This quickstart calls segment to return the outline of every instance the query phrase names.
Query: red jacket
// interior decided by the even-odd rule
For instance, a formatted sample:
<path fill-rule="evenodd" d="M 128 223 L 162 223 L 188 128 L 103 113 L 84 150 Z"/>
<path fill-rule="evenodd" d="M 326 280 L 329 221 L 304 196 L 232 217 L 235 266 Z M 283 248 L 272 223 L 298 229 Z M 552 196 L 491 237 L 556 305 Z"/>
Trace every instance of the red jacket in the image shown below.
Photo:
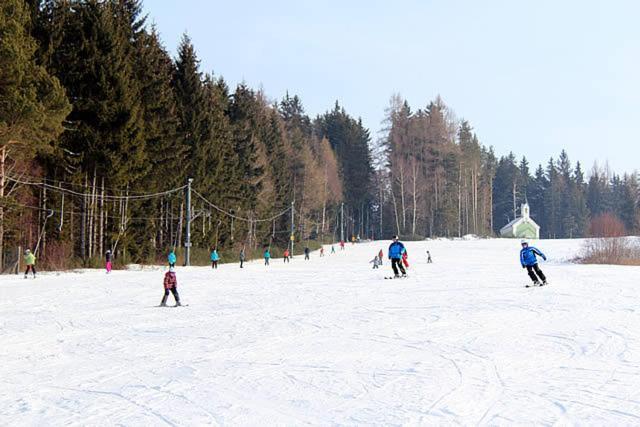
<path fill-rule="evenodd" d="M 175 287 L 177 287 L 177 279 L 175 273 L 176 272 L 168 272 L 165 274 L 164 281 L 164 288 L 167 289 L 171 289 Z"/>

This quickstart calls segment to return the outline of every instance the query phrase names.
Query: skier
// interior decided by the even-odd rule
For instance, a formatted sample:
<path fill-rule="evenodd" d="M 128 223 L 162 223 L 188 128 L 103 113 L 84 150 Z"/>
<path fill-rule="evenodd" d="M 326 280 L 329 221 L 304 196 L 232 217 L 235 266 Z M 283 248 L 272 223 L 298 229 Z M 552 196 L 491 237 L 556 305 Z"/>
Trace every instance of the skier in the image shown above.
<path fill-rule="evenodd" d="M 382 264 L 384 254 L 382 249 L 381 248 L 378 254 L 378 256 L 380 263 L 381 266 Z"/>
<path fill-rule="evenodd" d="M 167 258 L 170 269 L 172 267 L 175 267 L 176 261 L 177 259 L 174 250 L 171 250 Z"/>
<path fill-rule="evenodd" d="M 271 256 L 269 248 L 266 248 L 264 252 L 265 267 L 266 265 L 268 267 Z"/>
<path fill-rule="evenodd" d="M 406 250 L 405 248 L 405 250 L 402 254 L 402 262 L 407 269 L 409 268 L 408 258 L 408 254 Z"/>
<path fill-rule="evenodd" d="M 334 254 L 336 253 L 335 248 L 335 247 L 333 244 L 331 247 L 331 252 L 329 253 Z"/>
<path fill-rule="evenodd" d="M 522 248 L 520 252 L 520 260 L 523 269 L 526 268 L 529 276 L 533 282 L 533 284 L 543 286 L 548 284 L 545 276 L 539 267 L 537 257 L 538 256 L 542 257 L 546 262 L 546 256 L 541 251 L 534 247 L 529 245 L 526 240 L 522 240 L 521 243 Z M 539 283 L 541 279 L 542 283 Z"/>
<path fill-rule="evenodd" d="M 427 263 L 432 263 L 432 258 L 430 252 L 431 251 L 427 251 Z"/>
<path fill-rule="evenodd" d="M 240 268 L 243 268 L 243 264 L 245 260 L 245 248 L 243 247 L 240 252 L 239 256 L 240 264 Z"/>
<path fill-rule="evenodd" d="M 324 257 L 324 247 L 321 247 L 320 250 L 320 257 Z"/>
<path fill-rule="evenodd" d="M 36 271 L 35 266 L 36 258 L 34 254 L 29 250 L 31 249 L 26 249 L 25 254 L 25 258 L 24 258 L 26 266 L 26 270 L 24 276 L 25 279 L 27 279 L 29 271 L 31 271 L 33 275 L 34 280 L 36 276 Z"/>
<path fill-rule="evenodd" d="M 285 249 L 284 253 L 283 254 L 283 262 L 285 263 L 289 263 L 290 261 L 290 254 L 289 249 Z"/>
<path fill-rule="evenodd" d="M 211 253 L 210 257 L 212 264 L 212 268 L 217 270 L 218 262 L 220 258 L 217 252 L 217 250 L 218 249 L 214 248 Z"/>
<path fill-rule="evenodd" d="M 373 269 L 378 269 L 381 264 L 381 261 L 379 256 L 377 254 L 370 263 L 374 264 L 373 265 Z"/>
<path fill-rule="evenodd" d="M 394 278 L 400 277 L 399 271 L 401 272 L 403 277 L 406 276 L 406 271 L 402 263 L 402 258 L 405 248 L 403 244 L 399 241 L 398 236 L 393 236 L 393 241 L 389 247 L 388 257 L 391 261 L 392 267 L 394 274 Z"/>
<path fill-rule="evenodd" d="M 111 272 L 112 268 L 112 253 L 110 249 L 105 253 L 106 269 L 107 274 L 109 274 Z"/>
<path fill-rule="evenodd" d="M 309 260 L 310 258 L 310 249 L 307 247 L 305 247 L 304 250 L 305 260 Z"/>
<path fill-rule="evenodd" d="M 161 307 L 166 307 L 166 302 L 168 298 L 170 291 L 173 295 L 175 300 L 175 307 L 181 306 L 180 299 L 177 289 L 177 280 L 174 267 L 170 267 L 168 272 L 164 275 L 164 295 L 160 304 Z"/>
<path fill-rule="evenodd" d="M 345 244 L 344 240 L 341 240 L 340 243 L 340 250 L 344 250 L 345 248 Z"/>

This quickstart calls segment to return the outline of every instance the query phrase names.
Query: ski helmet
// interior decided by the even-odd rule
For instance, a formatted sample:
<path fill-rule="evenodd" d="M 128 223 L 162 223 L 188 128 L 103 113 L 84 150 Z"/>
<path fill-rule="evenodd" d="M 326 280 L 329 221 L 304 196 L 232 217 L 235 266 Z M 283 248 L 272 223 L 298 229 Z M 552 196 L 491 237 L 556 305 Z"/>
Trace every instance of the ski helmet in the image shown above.
<path fill-rule="evenodd" d="M 398 236 L 397 235 L 393 235 L 392 238 L 392 240 L 398 240 Z"/>
<path fill-rule="evenodd" d="M 528 241 L 526 239 L 522 239 L 520 243 L 522 244 L 520 245 L 528 245 Z"/>

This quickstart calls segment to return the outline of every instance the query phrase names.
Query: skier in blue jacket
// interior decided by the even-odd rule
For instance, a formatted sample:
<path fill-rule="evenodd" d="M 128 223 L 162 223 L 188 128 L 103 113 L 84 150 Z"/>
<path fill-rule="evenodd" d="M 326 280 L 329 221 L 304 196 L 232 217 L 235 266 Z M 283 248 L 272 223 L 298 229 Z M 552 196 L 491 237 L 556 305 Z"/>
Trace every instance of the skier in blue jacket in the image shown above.
<path fill-rule="evenodd" d="M 545 276 L 541 270 L 538 264 L 537 256 L 539 256 L 546 261 L 546 256 L 541 251 L 534 247 L 529 245 L 526 240 L 522 240 L 521 243 L 522 248 L 520 252 L 520 260 L 522 267 L 527 269 L 529 276 L 533 282 L 534 285 L 541 285 L 539 286 L 547 285 L 547 281 Z"/>
<path fill-rule="evenodd" d="M 392 244 L 389 246 L 388 257 L 391 261 L 392 268 L 394 273 L 394 277 L 400 277 L 399 271 L 401 272 L 403 277 L 406 276 L 406 271 L 403 265 L 402 260 L 402 255 L 406 250 L 403 244 L 399 241 L 398 236 L 393 236 L 392 240 L 393 240 Z"/>
<path fill-rule="evenodd" d="M 210 258 L 212 263 L 212 267 L 213 269 L 217 269 L 219 259 L 220 259 L 219 255 L 217 251 L 217 248 L 214 248 L 211 253 Z"/>

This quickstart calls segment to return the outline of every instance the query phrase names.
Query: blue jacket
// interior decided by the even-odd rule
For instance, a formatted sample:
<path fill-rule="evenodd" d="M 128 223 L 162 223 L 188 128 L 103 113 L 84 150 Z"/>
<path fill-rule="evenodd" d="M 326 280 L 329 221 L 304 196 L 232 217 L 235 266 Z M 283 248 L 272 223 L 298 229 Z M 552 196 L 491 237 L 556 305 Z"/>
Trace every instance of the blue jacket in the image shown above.
<path fill-rule="evenodd" d="M 270 251 L 266 250 L 264 253 L 264 257 L 265 259 L 269 259 L 271 256 Z"/>
<path fill-rule="evenodd" d="M 531 246 L 528 246 L 520 251 L 520 260 L 522 266 L 532 266 L 537 264 L 537 260 L 536 255 L 541 257 L 546 261 L 546 256 L 542 252 L 536 248 Z"/>
<path fill-rule="evenodd" d="M 219 256 L 216 250 L 215 250 L 211 252 L 211 256 L 210 257 L 211 261 L 217 261 L 219 260 Z"/>
<path fill-rule="evenodd" d="M 176 262 L 176 256 L 174 252 L 173 251 L 169 253 L 168 258 L 168 262 L 171 264 L 175 264 Z"/>
<path fill-rule="evenodd" d="M 401 242 L 397 241 L 392 243 L 389 247 L 388 257 L 391 259 L 401 259 L 402 255 L 405 251 L 405 247 L 404 246 Z"/>

